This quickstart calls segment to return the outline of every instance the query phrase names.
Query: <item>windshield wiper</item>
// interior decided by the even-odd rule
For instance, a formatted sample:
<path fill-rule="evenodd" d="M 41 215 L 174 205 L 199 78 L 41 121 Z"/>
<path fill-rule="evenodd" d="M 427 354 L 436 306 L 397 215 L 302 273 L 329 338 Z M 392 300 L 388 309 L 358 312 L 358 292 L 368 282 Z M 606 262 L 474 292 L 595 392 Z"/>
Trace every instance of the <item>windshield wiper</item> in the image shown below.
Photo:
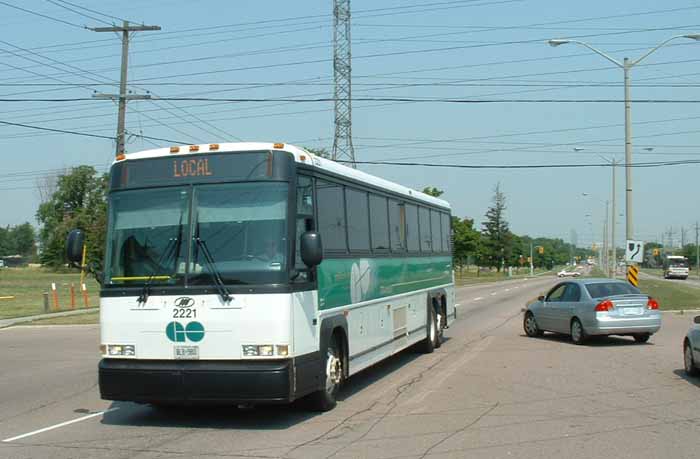
<path fill-rule="evenodd" d="M 182 239 L 183 226 L 182 221 L 182 213 L 181 213 L 178 225 L 178 233 L 176 238 L 170 238 L 161 256 L 157 262 L 156 268 L 144 284 L 142 291 L 137 300 L 138 303 L 146 303 L 150 294 L 150 287 L 156 275 L 157 270 L 160 269 L 161 264 L 169 260 L 170 256 L 175 255 L 174 262 L 177 263 L 177 256 L 180 252 Z M 177 266 L 174 266 L 173 272 L 177 272 Z"/>
<path fill-rule="evenodd" d="M 193 238 L 204 255 L 207 266 L 219 293 L 224 303 L 228 303 L 231 301 L 231 297 L 230 293 L 227 289 L 216 266 L 216 264 L 207 246 L 205 241 L 198 236 Z"/>
<path fill-rule="evenodd" d="M 180 235 L 175 238 L 170 238 L 163 252 L 156 263 L 155 269 L 146 281 L 140 294 L 137 300 L 138 303 L 146 303 L 150 294 L 150 288 L 158 270 L 159 270 L 162 263 L 166 262 L 175 251 L 176 247 L 179 248 Z"/>

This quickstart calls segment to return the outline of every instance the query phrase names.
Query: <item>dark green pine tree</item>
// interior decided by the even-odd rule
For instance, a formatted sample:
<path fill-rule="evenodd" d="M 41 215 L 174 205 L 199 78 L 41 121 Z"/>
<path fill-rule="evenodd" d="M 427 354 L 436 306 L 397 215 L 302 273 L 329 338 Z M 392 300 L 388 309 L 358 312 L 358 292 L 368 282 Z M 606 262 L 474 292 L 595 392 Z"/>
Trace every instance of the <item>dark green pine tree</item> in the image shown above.
<path fill-rule="evenodd" d="M 505 218 L 506 202 L 505 194 L 500 190 L 500 183 L 498 183 L 494 190 L 493 204 L 487 211 L 485 215 L 486 220 L 482 224 L 483 245 L 482 243 L 483 252 L 482 261 L 489 266 L 495 266 L 499 272 L 504 265 L 505 260 L 510 258 L 512 247 L 512 236 L 510 232 L 508 223 Z"/>

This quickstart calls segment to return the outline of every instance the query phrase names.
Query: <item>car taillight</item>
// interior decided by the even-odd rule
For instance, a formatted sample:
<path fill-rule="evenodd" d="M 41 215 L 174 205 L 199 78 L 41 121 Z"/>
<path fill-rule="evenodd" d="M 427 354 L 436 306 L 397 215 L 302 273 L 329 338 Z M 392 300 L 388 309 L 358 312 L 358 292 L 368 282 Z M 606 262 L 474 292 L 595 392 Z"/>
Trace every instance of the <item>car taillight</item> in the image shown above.
<path fill-rule="evenodd" d="M 596 305 L 595 310 L 597 312 L 611 311 L 614 307 L 612 301 L 608 300 L 604 300 Z"/>
<path fill-rule="evenodd" d="M 659 308 L 659 303 L 654 299 L 650 297 L 648 300 L 647 304 L 647 308 L 651 310 L 658 310 Z"/>

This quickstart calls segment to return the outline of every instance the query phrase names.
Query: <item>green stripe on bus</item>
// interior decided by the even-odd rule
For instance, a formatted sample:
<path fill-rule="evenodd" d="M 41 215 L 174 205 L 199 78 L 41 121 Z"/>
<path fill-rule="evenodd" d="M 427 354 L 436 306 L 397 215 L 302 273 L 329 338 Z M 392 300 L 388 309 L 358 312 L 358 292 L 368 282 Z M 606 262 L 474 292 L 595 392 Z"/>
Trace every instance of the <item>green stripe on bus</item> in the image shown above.
<path fill-rule="evenodd" d="M 328 309 L 410 292 L 451 283 L 452 279 L 452 271 L 451 256 L 436 257 L 371 258 L 326 259 L 320 264 L 318 270 L 319 296 L 319 309 Z"/>

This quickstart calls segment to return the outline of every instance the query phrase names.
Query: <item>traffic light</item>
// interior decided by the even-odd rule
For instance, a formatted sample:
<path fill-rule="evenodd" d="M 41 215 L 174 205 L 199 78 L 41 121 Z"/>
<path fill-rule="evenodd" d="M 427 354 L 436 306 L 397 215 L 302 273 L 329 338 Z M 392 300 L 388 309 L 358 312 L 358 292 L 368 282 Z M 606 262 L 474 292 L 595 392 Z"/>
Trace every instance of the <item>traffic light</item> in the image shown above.
<path fill-rule="evenodd" d="M 660 254 L 660 249 L 656 248 L 654 248 L 653 251 L 653 256 L 659 256 Z"/>
<path fill-rule="evenodd" d="M 538 248 L 538 253 L 540 254 L 544 254 L 544 247 L 540 246 Z"/>
<path fill-rule="evenodd" d="M 597 251 L 597 244 L 593 243 L 592 246 L 592 251 L 595 252 Z"/>

